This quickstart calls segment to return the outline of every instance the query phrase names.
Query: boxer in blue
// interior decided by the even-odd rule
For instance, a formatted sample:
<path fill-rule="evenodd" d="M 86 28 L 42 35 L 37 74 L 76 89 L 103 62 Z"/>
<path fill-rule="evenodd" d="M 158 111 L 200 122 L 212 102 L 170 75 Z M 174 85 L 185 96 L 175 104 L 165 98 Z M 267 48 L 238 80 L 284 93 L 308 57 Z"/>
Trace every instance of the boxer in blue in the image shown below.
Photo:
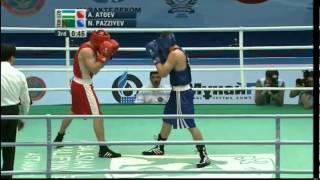
<path fill-rule="evenodd" d="M 177 44 L 174 34 L 170 32 L 162 32 L 158 38 L 150 42 L 146 46 L 146 52 L 151 58 L 160 76 L 165 77 L 170 73 L 170 83 L 172 87 L 169 100 L 165 107 L 164 114 L 194 114 L 194 106 L 193 102 L 194 96 L 190 85 L 192 80 L 191 75 L 191 71 L 188 58 L 185 52 Z M 161 130 L 158 136 L 158 141 L 163 141 L 167 140 L 172 128 L 179 129 L 187 128 L 195 141 L 199 141 L 203 140 L 201 133 L 197 127 L 193 118 L 185 118 L 169 119 L 164 118 Z M 200 144 L 196 146 L 200 156 L 200 161 L 197 165 L 198 169 L 210 165 L 210 160 L 207 154 L 206 149 L 204 144 Z M 164 155 L 164 145 L 156 145 L 156 146 L 142 153 L 144 155 Z"/>

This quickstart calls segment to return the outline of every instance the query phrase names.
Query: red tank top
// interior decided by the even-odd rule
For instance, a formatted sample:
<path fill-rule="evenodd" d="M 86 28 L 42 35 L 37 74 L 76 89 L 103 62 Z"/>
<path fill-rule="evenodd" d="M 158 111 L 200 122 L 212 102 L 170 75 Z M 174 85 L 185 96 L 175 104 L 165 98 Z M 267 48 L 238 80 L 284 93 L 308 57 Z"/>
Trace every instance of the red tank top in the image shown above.
<path fill-rule="evenodd" d="M 79 64 L 79 60 L 78 56 L 80 51 L 81 51 L 82 48 L 89 48 L 94 49 L 88 44 L 84 43 L 82 44 L 81 44 L 79 48 L 74 57 L 73 69 L 73 73 L 75 77 L 77 77 L 81 79 L 83 78 L 82 75 L 81 70 Z M 92 78 L 93 74 L 94 73 L 90 73 L 90 77 Z"/>

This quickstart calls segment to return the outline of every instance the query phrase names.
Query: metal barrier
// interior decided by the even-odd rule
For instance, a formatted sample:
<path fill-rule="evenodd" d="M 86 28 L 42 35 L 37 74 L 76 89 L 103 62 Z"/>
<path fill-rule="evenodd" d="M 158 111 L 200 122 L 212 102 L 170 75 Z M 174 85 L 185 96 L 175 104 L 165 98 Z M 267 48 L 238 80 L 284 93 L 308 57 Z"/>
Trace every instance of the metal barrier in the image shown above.
<path fill-rule="evenodd" d="M 47 178 L 51 178 L 53 174 L 99 174 L 103 173 L 124 174 L 133 174 L 146 173 L 150 174 L 169 173 L 215 173 L 219 174 L 223 173 L 238 174 L 263 173 L 270 174 L 275 174 L 276 178 L 280 178 L 281 173 L 290 174 L 311 174 L 314 172 L 307 170 L 280 170 L 280 145 L 313 145 L 313 141 L 280 141 L 280 118 L 312 118 L 313 114 L 284 114 L 270 115 L 266 114 L 254 115 L 250 114 L 240 115 L 207 115 L 203 114 L 187 115 L 52 115 L 48 114 L 46 115 L 5 115 L 0 118 L 9 120 L 16 119 L 30 119 L 41 120 L 46 119 L 47 127 L 47 143 L 1 143 L 1 147 L 24 146 L 47 146 L 47 167 L 46 171 L 35 171 L 31 172 L 13 171 L 1 171 L 2 176 L 12 174 L 12 175 L 35 174 L 45 174 Z M 52 157 L 52 146 L 65 145 L 71 146 L 86 145 L 103 145 L 152 145 L 156 144 L 175 145 L 205 144 L 216 145 L 275 145 L 275 170 L 269 171 L 210 171 L 206 170 L 196 171 L 192 170 L 184 171 L 134 171 L 126 171 L 122 170 L 118 171 L 107 170 L 87 171 L 52 171 L 51 167 Z M 175 119 L 178 118 L 216 118 L 214 119 L 223 118 L 271 118 L 275 119 L 275 141 L 169 141 L 165 142 L 151 141 L 115 141 L 83 143 L 51 143 L 52 132 L 51 119 L 74 118 L 98 118 L 119 119 L 128 118 L 132 119 L 137 118 L 141 119 L 145 118 L 152 119 L 164 118 L 162 117 Z"/>

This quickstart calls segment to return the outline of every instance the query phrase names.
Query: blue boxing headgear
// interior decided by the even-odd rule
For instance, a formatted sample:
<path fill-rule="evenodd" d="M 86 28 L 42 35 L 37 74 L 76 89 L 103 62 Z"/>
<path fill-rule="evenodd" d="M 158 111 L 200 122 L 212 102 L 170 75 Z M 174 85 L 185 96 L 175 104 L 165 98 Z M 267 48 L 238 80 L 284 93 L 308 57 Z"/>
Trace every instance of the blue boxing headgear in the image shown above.
<path fill-rule="evenodd" d="M 174 34 L 172 33 L 164 33 L 162 34 L 161 34 L 159 38 L 157 40 L 159 47 L 161 53 L 164 58 L 167 59 L 169 53 L 169 49 L 171 46 L 176 44 L 176 40 Z"/>

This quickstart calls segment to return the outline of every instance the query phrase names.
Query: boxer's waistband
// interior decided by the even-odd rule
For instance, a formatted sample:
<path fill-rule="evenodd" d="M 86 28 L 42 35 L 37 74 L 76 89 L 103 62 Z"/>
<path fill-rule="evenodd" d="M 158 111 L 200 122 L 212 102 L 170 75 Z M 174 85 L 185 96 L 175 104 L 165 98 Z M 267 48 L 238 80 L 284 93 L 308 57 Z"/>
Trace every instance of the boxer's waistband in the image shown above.
<path fill-rule="evenodd" d="M 191 88 L 190 84 L 186 84 L 188 85 L 174 86 L 172 86 L 172 90 L 175 91 L 185 91 L 191 89 Z"/>
<path fill-rule="evenodd" d="M 81 79 L 77 77 L 73 77 L 73 81 L 74 81 L 79 84 L 86 85 L 91 85 L 92 83 L 92 79 Z"/>

